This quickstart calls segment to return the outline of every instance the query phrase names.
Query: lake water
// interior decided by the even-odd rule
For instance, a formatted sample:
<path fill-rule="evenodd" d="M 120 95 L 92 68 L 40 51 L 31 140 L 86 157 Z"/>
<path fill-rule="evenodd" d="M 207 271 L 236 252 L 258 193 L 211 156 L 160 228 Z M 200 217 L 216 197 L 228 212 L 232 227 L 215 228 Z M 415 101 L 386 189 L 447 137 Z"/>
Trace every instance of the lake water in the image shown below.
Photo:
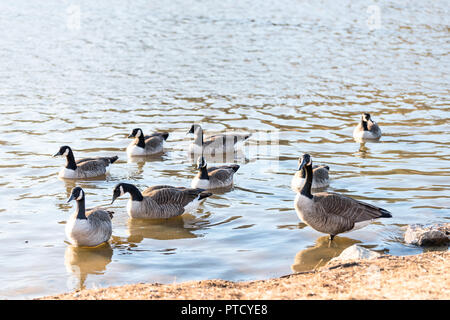
<path fill-rule="evenodd" d="M 318 267 L 353 243 L 394 255 L 417 254 L 423 249 L 406 245 L 402 239 L 405 224 L 449 222 L 450 202 L 449 1 L 260 1 L 130 1 L 20 1 L 0 2 L 0 298 L 30 298 L 74 290 L 140 282 L 172 283 L 191 280 L 220 278 L 230 280 L 264 279 Z M 113 186 L 122 181 L 136 184 L 140 188 L 160 184 L 187 186 L 197 170 L 185 151 L 192 138 L 185 135 L 193 122 L 202 124 L 207 133 L 234 130 L 254 133 L 233 161 L 240 165 L 233 190 L 209 197 L 197 211 L 166 221 L 148 222 L 129 220 L 124 196 L 110 206 Z M 296 170 L 298 157 L 308 151 L 315 162 L 330 165 L 330 190 L 375 204 L 392 212 L 393 217 L 341 236 L 331 246 L 324 236 L 299 221 L 292 204 L 296 194 L 290 190 L 290 180 Z M 111 244 L 97 249 L 76 249 L 67 244 L 63 226 L 75 208 L 66 202 L 75 184 L 85 188 L 87 206 L 105 205 L 115 211 Z M 76 157 L 118 155 L 120 160 L 111 166 L 111 174 L 104 180 L 65 182 L 56 177 L 65 160 L 51 157 L 63 144 L 72 146 Z M 147 131 L 170 131 L 165 154 L 142 162 L 129 162 L 126 156 L 127 136 L 135 126 Z M 384 132 L 380 142 L 361 145 L 353 140 L 352 131 L 362 112 L 369 112 Z"/>

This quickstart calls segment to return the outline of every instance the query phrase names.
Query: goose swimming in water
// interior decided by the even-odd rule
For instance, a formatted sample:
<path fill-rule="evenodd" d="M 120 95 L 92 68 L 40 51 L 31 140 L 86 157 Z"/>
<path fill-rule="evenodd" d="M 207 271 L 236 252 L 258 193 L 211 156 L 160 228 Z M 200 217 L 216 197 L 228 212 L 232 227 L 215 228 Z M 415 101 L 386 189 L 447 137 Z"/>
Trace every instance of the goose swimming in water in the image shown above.
<path fill-rule="evenodd" d="M 313 172 L 312 189 L 328 187 L 329 183 L 329 166 L 323 165 L 313 165 Z M 291 187 L 295 192 L 300 191 L 305 181 L 306 175 L 306 171 L 303 166 L 302 170 L 297 171 L 291 181 Z M 298 163 L 300 167 L 302 161 L 302 157 L 300 157 Z"/>
<path fill-rule="evenodd" d="M 104 175 L 108 172 L 108 168 L 110 164 L 114 163 L 118 158 L 118 156 L 109 157 L 105 157 L 85 158 L 75 161 L 74 154 L 69 146 L 62 146 L 59 150 L 53 157 L 64 156 L 66 157 L 66 165 L 59 173 L 59 178 L 76 179 L 89 178 L 96 177 Z"/>
<path fill-rule="evenodd" d="M 218 188 L 222 188 L 230 186 L 233 184 L 233 177 L 240 167 L 239 165 L 227 165 L 207 168 L 207 164 L 203 156 L 200 156 L 197 161 L 197 168 L 199 172 L 196 177 L 192 180 L 191 187 L 194 188 L 213 189 Z"/>
<path fill-rule="evenodd" d="M 361 116 L 361 120 L 357 126 L 355 127 L 353 132 L 353 136 L 356 141 L 375 140 L 379 139 L 381 136 L 381 130 L 376 122 L 374 122 L 371 118 L 370 114 L 364 112 Z"/>
<path fill-rule="evenodd" d="M 112 225 L 111 220 L 113 212 L 99 208 L 89 209 L 85 210 L 85 194 L 81 187 L 76 187 L 71 190 L 71 195 L 67 202 L 69 202 L 75 199 L 77 204 L 75 213 L 70 218 L 67 222 L 65 228 L 66 235 L 72 244 L 78 246 L 96 246 L 104 242 L 106 242 L 110 239 L 112 232 Z"/>
<path fill-rule="evenodd" d="M 212 195 L 212 193 L 207 192 L 203 189 L 198 188 L 194 189 L 181 187 L 176 187 L 165 185 L 159 185 L 148 188 L 141 193 L 137 187 L 131 184 L 125 183 L 120 183 L 114 187 L 112 203 L 119 197 L 128 192 L 131 196 L 128 202 L 127 211 L 131 218 L 148 218 L 152 219 L 165 218 L 171 218 L 196 210 L 202 200 Z"/>
<path fill-rule="evenodd" d="M 204 138 L 203 130 L 199 124 L 193 124 L 187 134 L 194 134 L 194 142 L 189 145 L 189 152 L 196 154 L 216 154 L 234 152 L 237 143 L 242 142 L 249 138 L 252 135 L 250 133 L 246 134 L 231 133 L 214 135 Z"/>
<path fill-rule="evenodd" d="M 306 179 L 300 192 L 296 196 L 294 204 L 298 217 L 305 223 L 320 232 L 329 234 L 331 240 L 338 234 L 362 228 L 367 225 L 375 219 L 382 218 L 391 218 L 392 216 L 389 211 L 358 200 L 353 199 L 340 194 L 327 192 L 311 194 L 311 189 L 313 178 L 312 160 L 309 154 L 304 154 L 298 170 L 306 169 Z"/>
<path fill-rule="evenodd" d="M 127 148 L 127 153 L 128 157 L 139 156 L 146 156 L 155 154 L 163 152 L 163 144 L 167 139 L 170 134 L 166 132 L 162 133 L 154 133 L 150 135 L 144 135 L 142 130 L 139 128 L 135 128 L 132 132 L 127 138 L 135 138 L 134 141 L 129 144 Z"/>

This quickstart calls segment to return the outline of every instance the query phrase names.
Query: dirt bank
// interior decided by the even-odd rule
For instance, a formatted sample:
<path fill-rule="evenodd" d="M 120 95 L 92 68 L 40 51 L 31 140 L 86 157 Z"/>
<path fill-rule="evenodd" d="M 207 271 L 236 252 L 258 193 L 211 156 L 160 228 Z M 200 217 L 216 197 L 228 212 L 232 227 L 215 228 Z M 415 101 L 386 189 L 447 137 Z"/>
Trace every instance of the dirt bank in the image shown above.
<path fill-rule="evenodd" d="M 47 297 L 41 299 L 191 299 L 450 299 L 450 252 L 430 252 L 412 256 L 404 256 L 400 257 L 386 255 L 373 260 L 358 260 L 341 263 L 331 263 L 315 271 L 300 273 L 274 279 L 245 282 L 233 282 L 221 280 L 190 281 L 178 284 L 137 284 L 99 289 L 85 290 Z"/>

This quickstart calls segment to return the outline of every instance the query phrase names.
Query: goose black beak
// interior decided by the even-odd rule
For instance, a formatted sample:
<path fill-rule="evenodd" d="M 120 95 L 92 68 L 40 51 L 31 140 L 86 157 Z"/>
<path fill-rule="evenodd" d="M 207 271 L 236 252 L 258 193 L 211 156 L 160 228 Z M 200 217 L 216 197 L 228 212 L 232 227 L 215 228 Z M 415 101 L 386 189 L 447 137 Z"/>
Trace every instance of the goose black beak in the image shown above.
<path fill-rule="evenodd" d="M 111 203 L 111 206 L 117 198 L 119 196 L 113 195 Z"/>
<path fill-rule="evenodd" d="M 71 202 L 74 198 L 74 196 L 72 193 L 70 197 L 67 202 L 67 203 Z"/>
<path fill-rule="evenodd" d="M 133 138 L 136 137 L 132 134 L 131 134 L 127 137 L 129 138 Z"/>
<path fill-rule="evenodd" d="M 302 159 L 302 161 L 298 168 L 298 171 L 302 170 L 303 167 L 307 164 L 306 159 Z"/>
<path fill-rule="evenodd" d="M 58 152 L 51 157 L 57 157 L 61 155 L 60 152 Z"/>

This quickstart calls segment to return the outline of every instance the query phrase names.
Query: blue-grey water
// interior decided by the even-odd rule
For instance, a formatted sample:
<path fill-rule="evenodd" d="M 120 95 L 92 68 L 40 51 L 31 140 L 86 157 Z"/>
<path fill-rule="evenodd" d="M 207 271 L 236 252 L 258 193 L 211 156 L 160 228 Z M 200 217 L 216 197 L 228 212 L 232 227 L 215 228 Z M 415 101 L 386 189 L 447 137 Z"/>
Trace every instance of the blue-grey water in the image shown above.
<path fill-rule="evenodd" d="M 230 280 L 264 279 L 320 266 L 352 243 L 396 255 L 416 254 L 422 251 L 401 241 L 406 224 L 449 222 L 450 200 L 449 1 L 186 1 L 4 1 L 0 4 L 0 298 L 29 298 L 81 289 L 140 282 L 174 283 L 188 280 L 220 278 Z M 185 134 L 193 122 L 201 123 L 207 133 L 234 130 L 254 133 L 234 161 L 240 165 L 233 190 L 208 198 L 196 212 L 162 222 L 133 221 L 127 217 L 125 197 L 109 206 L 114 185 L 122 180 L 136 184 L 139 188 L 159 184 L 188 186 L 196 171 L 185 150 L 192 138 Z M 310 152 L 315 162 L 330 165 L 331 184 L 328 189 L 387 208 L 394 216 L 338 238 L 331 247 L 322 235 L 299 221 L 293 206 L 295 193 L 290 190 L 290 180 L 296 169 L 299 155 Z M 111 244 L 97 249 L 76 249 L 67 244 L 63 228 L 74 206 L 65 202 L 75 184 L 85 188 L 87 206 L 105 205 L 115 211 Z M 64 159 L 50 157 L 63 145 L 71 145 L 77 157 L 117 154 L 120 158 L 106 179 L 68 182 L 56 178 Z M 143 162 L 128 162 L 125 151 L 130 131 L 139 126 L 146 132 L 161 130 L 170 132 L 165 153 Z M 361 145 L 353 140 L 352 132 L 361 112 L 370 112 L 384 132 L 380 142 Z"/>

